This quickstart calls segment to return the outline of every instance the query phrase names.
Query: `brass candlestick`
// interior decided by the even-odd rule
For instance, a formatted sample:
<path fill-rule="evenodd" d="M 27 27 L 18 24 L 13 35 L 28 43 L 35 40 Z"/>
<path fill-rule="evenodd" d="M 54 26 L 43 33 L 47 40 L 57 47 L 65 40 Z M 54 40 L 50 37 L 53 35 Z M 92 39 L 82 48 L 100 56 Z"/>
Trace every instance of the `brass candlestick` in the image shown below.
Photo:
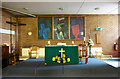
<path fill-rule="evenodd" d="M 50 41 L 48 41 L 48 46 L 50 46 Z"/>
<path fill-rule="evenodd" d="M 72 47 L 74 45 L 74 41 L 72 41 Z"/>

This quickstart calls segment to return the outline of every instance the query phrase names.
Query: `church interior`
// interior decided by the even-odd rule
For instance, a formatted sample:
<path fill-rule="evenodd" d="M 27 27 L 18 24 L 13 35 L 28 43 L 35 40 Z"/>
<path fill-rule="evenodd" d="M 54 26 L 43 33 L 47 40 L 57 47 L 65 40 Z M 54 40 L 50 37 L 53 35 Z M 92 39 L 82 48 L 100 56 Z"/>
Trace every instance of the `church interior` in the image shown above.
<path fill-rule="evenodd" d="M 119 60 L 120 54 L 120 30 L 119 23 L 120 25 L 119 14 L 119 0 L 102 0 L 99 2 L 96 0 L 90 2 L 90 0 L 70 0 L 72 1 L 65 0 L 65 2 L 62 0 L 51 2 L 50 1 L 46 2 L 41 0 L 37 2 L 37 0 L 30 0 L 28 3 L 27 0 L 22 0 L 14 1 L 6 0 L 1 2 L 0 10 L 1 14 L 0 21 L 1 21 L 0 26 L 0 44 L 2 77 L 3 79 L 6 77 L 112 77 L 119 77 L 120 59 Z"/>

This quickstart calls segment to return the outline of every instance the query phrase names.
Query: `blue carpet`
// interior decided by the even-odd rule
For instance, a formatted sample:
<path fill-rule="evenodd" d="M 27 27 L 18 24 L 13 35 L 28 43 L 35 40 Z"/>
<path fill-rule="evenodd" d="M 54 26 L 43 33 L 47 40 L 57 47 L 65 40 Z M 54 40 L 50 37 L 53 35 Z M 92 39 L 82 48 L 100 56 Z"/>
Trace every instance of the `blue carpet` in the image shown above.
<path fill-rule="evenodd" d="M 118 77 L 118 69 L 111 66 L 101 60 L 94 58 L 89 58 L 88 60 L 88 64 L 81 64 L 81 63 L 73 65 L 46 65 L 45 67 L 44 62 L 44 58 L 41 57 L 37 59 L 28 59 L 20 63 L 15 66 L 9 66 L 3 69 L 3 77 L 14 76 L 20 77 L 23 76 L 30 76 L 35 77 L 33 76 L 44 77 Z"/>

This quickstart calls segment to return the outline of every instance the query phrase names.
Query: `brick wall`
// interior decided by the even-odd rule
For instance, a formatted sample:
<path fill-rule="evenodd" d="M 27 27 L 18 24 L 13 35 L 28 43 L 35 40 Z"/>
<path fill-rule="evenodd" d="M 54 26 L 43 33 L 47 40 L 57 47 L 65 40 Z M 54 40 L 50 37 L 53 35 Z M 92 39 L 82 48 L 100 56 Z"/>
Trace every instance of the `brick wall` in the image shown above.
<path fill-rule="evenodd" d="M 8 30 L 9 32 L 9 30 L 14 31 L 15 31 L 15 26 L 13 26 L 9 24 L 6 23 L 6 21 L 10 21 L 15 22 L 16 20 L 15 21 L 15 16 L 12 14 L 4 10 L 2 10 L 2 27 L 0 27 L 0 29 Z M 7 43 L 10 47 L 9 46 L 10 51 L 8 52 L 11 52 L 11 43 L 15 48 L 15 35 L 13 34 L 0 33 L 1 37 L 2 36 L 1 40 L 0 45 L 4 45 L 2 44 Z"/>
<path fill-rule="evenodd" d="M 110 54 L 108 55 L 118 56 L 118 53 L 114 51 L 114 42 L 118 42 L 118 16 L 116 15 L 83 15 L 86 16 L 86 36 L 88 41 L 88 36 L 91 29 L 91 38 L 93 39 L 95 46 L 101 46 L 103 49 L 103 53 L 106 55 Z M 27 17 L 19 17 L 19 22 L 27 24 L 26 26 L 20 26 L 19 29 L 19 49 L 22 49 L 22 47 L 32 47 L 30 46 L 35 45 L 41 47 L 43 47 L 48 44 L 47 43 L 48 40 L 38 40 L 38 23 L 37 18 Z M 55 45 L 59 42 L 65 42 L 69 45 L 73 44 L 72 43 L 72 40 L 51 40 L 51 44 L 54 45 Z M 101 44 L 96 44 L 95 34 L 97 33 L 100 33 L 101 35 Z M 97 26 L 97 19 L 99 19 L 99 26 L 104 30 L 100 31 L 96 31 L 95 29 Z M 75 40 L 75 44 L 77 45 L 84 42 L 82 41 L 84 40 Z M 32 31 L 33 34 L 30 36 L 29 37 L 27 33 L 30 31 Z M 21 51 L 20 54 L 21 56 Z"/>
<path fill-rule="evenodd" d="M 118 42 L 118 16 L 116 15 L 100 15 L 98 16 L 99 18 L 99 27 L 100 27 L 104 30 L 100 31 L 95 31 L 96 26 L 97 24 L 96 19 L 97 21 L 97 16 L 88 16 L 86 21 L 87 25 L 86 23 L 87 27 L 87 29 L 88 31 L 86 32 L 88 36 L 89 31 L 89 27 L 91 30 L 91 36 L 95 44 L 95 46 L 102 46 L 103 50 L 103 52 L 104 54 L 109 55 L 118 56 L 118 52 L 114 51 L 114 42 Z M 96 42 L 95 35 L 96 33 L 100 33 L 101 35 L 101 44 L 96 44 L 95 40 Z"/>
<path fill-rule="evenodd" d="M 119 23 L 118 26 L 118 37 L 119 37 L 118 41 L 118 45 L 119 49 L 118 48 L 119 55 L 120 57 L 120 16 L 119 14 L 118 23 Z"/>

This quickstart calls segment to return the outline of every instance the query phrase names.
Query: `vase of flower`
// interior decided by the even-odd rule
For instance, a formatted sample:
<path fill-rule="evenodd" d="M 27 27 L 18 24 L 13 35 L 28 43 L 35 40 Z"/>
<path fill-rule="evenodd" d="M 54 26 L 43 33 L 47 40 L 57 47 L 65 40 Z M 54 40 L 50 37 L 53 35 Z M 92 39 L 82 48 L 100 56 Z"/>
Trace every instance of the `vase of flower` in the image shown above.
<path fill-rule="evenodd" d="M 92 56 L 91 51 L 91 46 L 95 45 L 94 44 L 92 40 L 93 39 L 89 39 L 87 43 L 89 47 L 89 56 Z"/>

